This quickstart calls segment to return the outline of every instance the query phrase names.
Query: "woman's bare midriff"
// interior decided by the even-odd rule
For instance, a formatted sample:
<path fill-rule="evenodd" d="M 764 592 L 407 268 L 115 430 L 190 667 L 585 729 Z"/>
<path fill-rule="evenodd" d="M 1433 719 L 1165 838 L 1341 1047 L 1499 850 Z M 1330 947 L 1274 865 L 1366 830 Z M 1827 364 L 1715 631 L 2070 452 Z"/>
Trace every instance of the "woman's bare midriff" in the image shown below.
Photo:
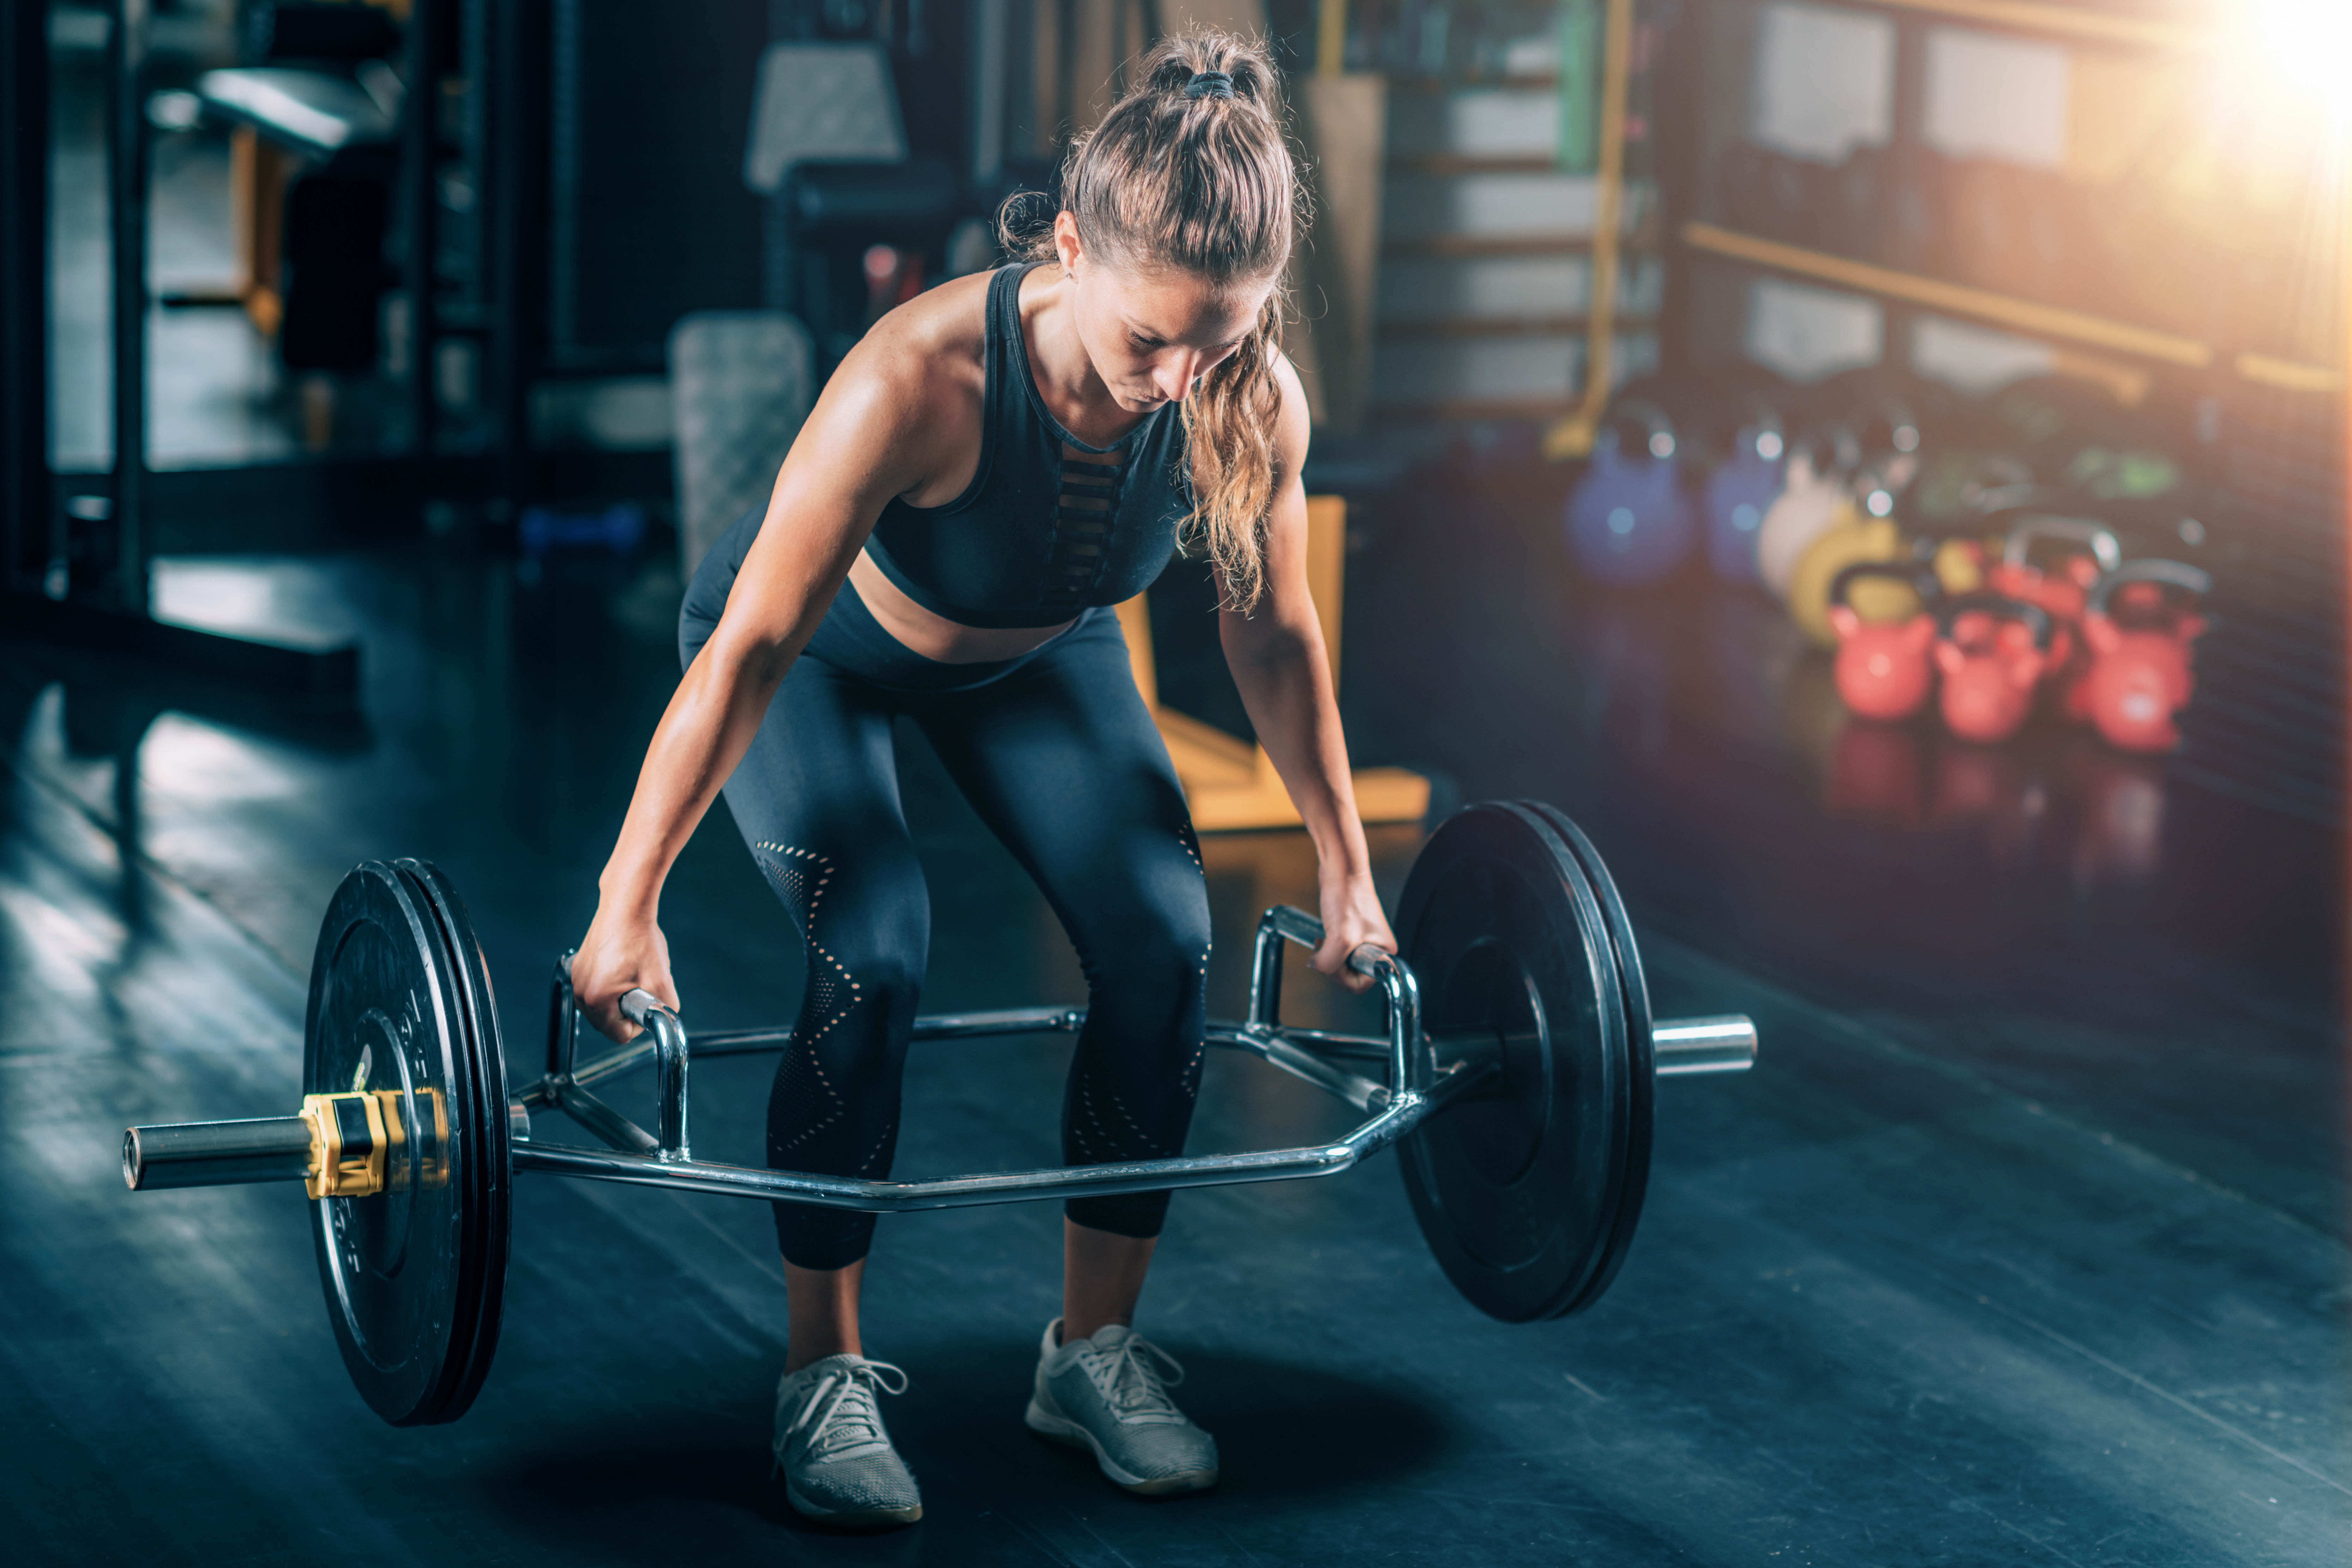
<path fill-rule="evenodd" d="M 875 619 L 896 639 L 918 655 L 938 662 L 954 664 L 996 662 L 1024 655 L 1069 629 L 1076 620 L 1044 628 L 975 628 L 947 619 L 914 601 L 895 584 L 863 551 L 850 568 L 849 580 Z"/>

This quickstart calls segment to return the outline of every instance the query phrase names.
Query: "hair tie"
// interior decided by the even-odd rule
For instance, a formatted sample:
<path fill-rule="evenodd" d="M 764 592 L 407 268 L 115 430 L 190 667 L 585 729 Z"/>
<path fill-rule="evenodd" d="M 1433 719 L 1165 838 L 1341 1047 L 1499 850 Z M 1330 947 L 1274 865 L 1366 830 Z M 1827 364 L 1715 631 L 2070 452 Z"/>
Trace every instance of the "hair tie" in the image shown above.
<path fill-rule="evenodd" d="M 1210 97 L 1230 99 L 1234 97 L 1233 79 L 1230 73 L 1220 71 L 1198 71 L 1192 76 L 1182 89 L 1183 95 L 1189 99 Z"/>

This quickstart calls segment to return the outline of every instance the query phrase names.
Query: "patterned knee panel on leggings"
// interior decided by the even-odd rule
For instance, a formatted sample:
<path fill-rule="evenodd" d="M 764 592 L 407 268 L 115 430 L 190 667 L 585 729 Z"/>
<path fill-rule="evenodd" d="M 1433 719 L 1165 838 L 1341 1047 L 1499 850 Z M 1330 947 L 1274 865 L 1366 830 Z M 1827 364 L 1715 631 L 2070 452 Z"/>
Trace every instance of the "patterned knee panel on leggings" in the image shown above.
<path fill-rule="evenodd" d="M 895 922 L 886 919 L 847 919 L 828 902 L 840 891 L 832 858 L 793 847 L 761 840 L 754 846 L 755 859 L 793 919 L 807 948 L 803 997 L 791 1042 L 782 1055 L 771 1093 L 766 1151 L 771 1167 L 877 1179 L 889 1173 L 898 1121 L 899 1076 L 921 975 L 921 929 L 898 934 L 906 952 L 886 951 Z M 791 1204 L 774 1205 L 782 1250 L 802 1268 L 836 1268 L 864 1255 L 874 1216 Z"/>
<path fill-rule="evenodd" d="M 1181 1152 L 1201 1081 L 1206 974 L 1211 947 L 1205 888 L 1188 826 L 1179 837 L 1185 856 L 1138 879 L 1139 915 L 1111 941 L 1097 941 L 1081 947 L 1090 990 L 1088 1021 L 1081 1033 L 1065 1097 L 1062 1142 L 1066 1163 L 1088 1164 L 1172 1157 Z M 1158 1235 L 1170 1196 L 1165 1192 L 1069 1200 L 1065 1210 L 1076 1224 L 1133 1237 Z"/>

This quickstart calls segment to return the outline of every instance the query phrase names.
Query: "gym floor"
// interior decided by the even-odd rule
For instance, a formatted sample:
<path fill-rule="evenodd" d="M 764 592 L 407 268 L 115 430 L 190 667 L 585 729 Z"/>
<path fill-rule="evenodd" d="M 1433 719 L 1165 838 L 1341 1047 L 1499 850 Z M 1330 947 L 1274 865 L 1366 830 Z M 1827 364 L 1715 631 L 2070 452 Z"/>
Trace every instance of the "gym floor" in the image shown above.
<path fill-rule="evenodd" d="M 1664 1084 L 1643 1232 L 1612 1294 L 1586 1316 L 1528 1328 L 1486 1321 L 1454 1296 L 1423 1247 L 1388 1160 L 1336 1180 L 1180 1196 L 1141 1321 L 1191 1372 L 1181 1397 L 1224 1448 L 1223 1488 L 1168 1503 L 1133 1500 L 1018 1425 L 1038 1333 L 1055 1309 L 1056 1214 L 1035 1205 L 887 1220 L 870 1276 L 868 1347 L 912 1378 L 886 1413 L 926 1489 L 927 1520 L 879 1540 L 812 1532 L 765 1483 L 769 1401 L 783 1352 L 781 1268 L 760 1205 L 530 1176 L 520 1184 L 501 1353 L 474 1412 L 447 1428 L 385 1429 L 350 1390 L 321 1309 L 302 1195 L 288 1188 L 126 1194 L 116 1153 L 126 1123 L 285 1112 L 297 1091 L 305 971 L 328 891 L 359 858 L 415 854 L 441 864 L 468 900 L 499 982 L 512 1069 L 534 1071 L 546 965 L 581 930 L 646 737 L 675 679 L 672 561 L 519 563 L 457 546 L 343 557 L 165 562 L 158 598 L 167 616 L 294 637 L 356 628 L 366 647 L 362 718 L 324 725 L 131 669 L 8 647 L 0 919 L 0 1515 L 30 1561 L 768 1561 L 1124 1563 L 1413 1563 L 2335 1564 L 2351 1522 L 2343 1061 L 2333 987 L 2335 844 L 2050 732 L 1995 759 L 1906 733 L 1856 763 L 1783 624 L 1731 595 L 1579 595 L 1532 501 L 1475 495 L 1466 468 L 1368 505 L 1350 582 L 1345 699 L 1359 757 L 1430 768 L 1448 799 L 1543 795 L 1588 826 L 1626 887 L 1663 1012 L 1750 1011 L 1766 1044 L 1751 1076 Z M 1041 900 L 909 736 L 903 765 L 938 915 L 929 1007 L 1079 1001 L 1076 971 Z M 663 912 L 690 1020 L 709 1027 L 787 1018 L 795 1004 L 796 940 L 721 814 L 680 861 Z M 899 1170 L 931 1173 L 1051 1163 L 1066 1038 L 919 1047 Z M 1255 911 L 1313 892 L 1304 840 L 1276 833 L 1205 843 L 1218 930 L 1212 1011 L 1237 1014 Z M 1254 1062 L 1215 1059 L 1193 1149 L 1299 1142 L 1339 1127 L 1344 1110 Z M 752 1058 L 696 1070 L 697 1152 L 758 1163 L 768 1065 Z M 1214 708 L 1205 623 L 1163 612 L 1167 689 Z M 1304 1019 L 1356 1006 L 1295 965 L 1287 1006 Z M 1391 895 L 1418 832 L 1374 834 Z"/>
<path fill-rule="evenodd" d="M 500 1354 L 479 1403 L 452 1427 L 385 1429 L 352 1393 L 322 1310 L 303 1199 L 290 1189 L 125 1193 L 116 1156 L 127 1123 L 287 1112 L 297 1092 L 305 972 L 328 892 L 362 858 L 430 858 L 464 891 L 502 985 L 511 1068 L 535 1071 L 546 965 L 581 931 L 647 733 L 674 681 L 677 570 L 665 558 L 524 563 L 462 542 L 346 557 L 165 561 L 156 584 L 166 616 L 295 638 L 357 634 L 365 647 L 361 718 L 320 722 L 135 668 L 0 647 L 0 1513 L 14 1562 L 690 1562 L 1658 1563 L 2337 1564 L 2352 1522 L 2352 1411 L 2336 839 L 2242 808 L 2056 731 L 1996 753 L 1839 721 L 1822 667 L 1759 601 L 1695 589 L 1607 599 L 1570 588 L 1544 499 L 1502 492 L 1493 452 L 1372 499 L 1349 575 L 1345 703 L 1359 759 L 1426 768 L 1446 801 L 1540 795 L 1584 823 L 1630 898 L 1660 1011 L 1753 1013 L 1765 1053 L 1748 1078 L 1664 1084 L 1643 1230 L 1612 1294 L 1581 1318 L 1517 1329 L 1478 1318 L 1439 1276 L 1385 1159 L 1339 1179 L 1181 1196 L 1141 1321 L 1191 1372 L 1181 1397 L 1223 1447 L 1223 1488 L 1166 1503 L 1130 1499 L 1018 1425 L 1039 1332 L 1055 1310 L 1058 1217 L 1049 1205 L 951 1212 L 886 1222 L 869 1282 L 868 1347 L 912 1378 L 886 1412 L 927 1494 L 922 1524 L 877 1539 L 806 1529 L 765 1482 L 770 1397 L 783 1352 L 781 1268 L 760 1205 L 534 1177 L 521 1184 Z M 1043 902 L 910 737 L 903 762 L 937 915 L 928 1005 L 939 1010 L 1081 1000 L 1077 972 Z M 696 1027 L 782 1020 L 796 1005 L 797 942 L 721 813 L 687 850 L 663 914 Z M 931 1174 L 1051 1163 L 1066 1038 L 923 1047 L 913 1062 L 900 1171 Z M 158 369 L 200 367 L 205 384 L 157 384 L 163 461 L 247 460 L 292 449 L 294 413 L 236 318 L 215 312 L 158 322 Z M 64 467 L 102 457 L 103 384 L 88 279 L 95 182 L 61 178 L 58 424 Z M 1277 833 L 1204 843 L 1218 931 L 1212 1011 L 1240 1011 L 1247 931 L 1266 903 L 1312 900 L 1304 840 Z M 1195 1151 L 1303 1142 L 1341 1126 L 1339 1108 L 1255 1062 L 1213 1058 Z M 158 167 L 158 278 L 208 282 L 226 266 L 216 156 L 192 144 Z M 758 1163 L 768 1066 L 739 1058 L 696 1069 L 697 1151 Z M 1163 690 L 1229 721 L 1204 621 L 1172 590 L 1159 613 Z M 1295 964 L 1285 1011 L 1303 1020 L 1363 1016 Z M 1420 835 L 1372 835 L 1391 896 Z M 86 154 L 94 131 L 61 99 L 61 159 Z"/>

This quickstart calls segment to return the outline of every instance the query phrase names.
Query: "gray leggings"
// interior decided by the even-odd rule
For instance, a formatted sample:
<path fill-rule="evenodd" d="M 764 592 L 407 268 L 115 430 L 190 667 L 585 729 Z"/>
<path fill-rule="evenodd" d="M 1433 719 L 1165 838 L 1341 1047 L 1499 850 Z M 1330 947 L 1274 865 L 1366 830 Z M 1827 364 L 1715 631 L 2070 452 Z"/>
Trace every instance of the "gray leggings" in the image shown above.
<path fill-rule="evenodd" d="M 901 1074 L 926 964 L 930 911 L 925 882 L 902 813 L 891 740 L 892 721 L 904 716 L 919 727 L 968 800 L 1037 883 L 1075 944 L 1090 993 L 1067 1081 L 1060 1126 L 1066 1163 L 1088 1164 L 1181 1154 L 1200 1080 L 1210 921 L 1197 844 L 1169 756 L 1136 688 L 1115 612 L 1093 608 L 1069 631 L 1016 660 L 948 665 L 919 657 L 889 636 L 846 583 L 786 679 L 724 794 L 740 833 L 803 935 L 807 979 L 802 1008 L 771 1092 L 767 1141 L 771 1167 L 875 1179 L 889 1173 L 899 1120 Z M 802 1268 L 837 1269 L 866 1254 L 876 1216 L 782 1202 L 773 1205 L 782 1256 Z M 710 635 L 761 520 L 755 512 L 720 538 L 694 576 L 681 610 L 680 655 L 689 664 Z M 1081 1226 L 1140 1238 L 1160 1233 L 1168 1193 L 1069 1199 L 1065 1213 Z"/>

